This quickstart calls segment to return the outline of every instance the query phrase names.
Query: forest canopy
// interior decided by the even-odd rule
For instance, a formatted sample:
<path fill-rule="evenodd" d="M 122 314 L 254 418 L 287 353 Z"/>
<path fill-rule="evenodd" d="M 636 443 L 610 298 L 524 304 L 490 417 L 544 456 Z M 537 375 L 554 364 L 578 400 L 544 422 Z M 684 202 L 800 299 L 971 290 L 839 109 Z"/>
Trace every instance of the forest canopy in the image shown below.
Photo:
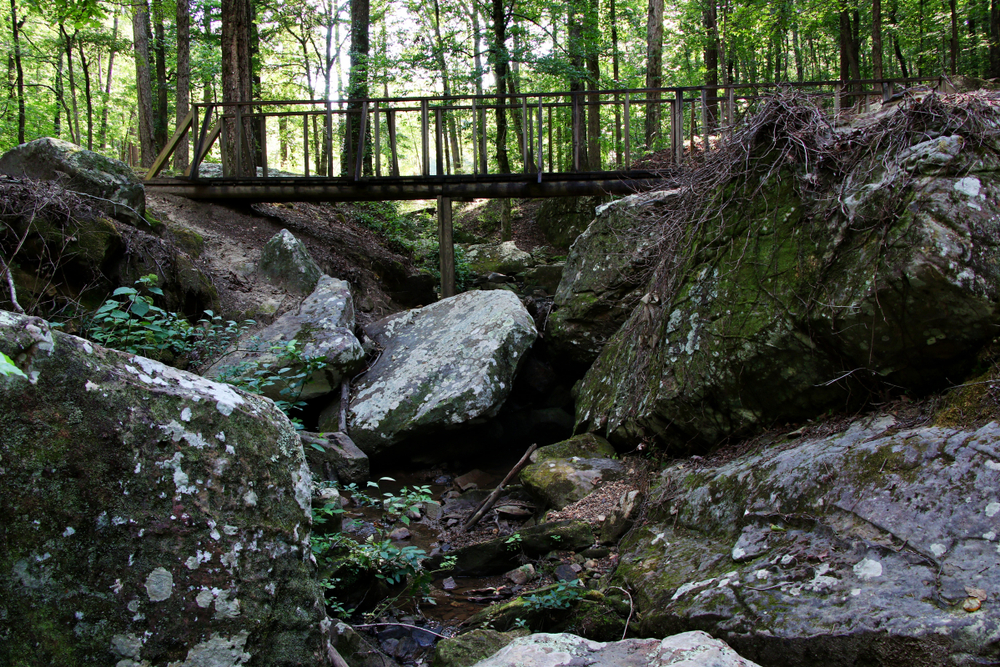
<path fill-rule="evenodd" d="M 502 94 L 529 92 L 927 76 L 953 72 L 982 77 L 1000 76 L 1000 11 L 995 0 L 776 0 L 321 0 L 140 0 L 130 3 L 84 0 L 12 0 L 4 10 L 3 47 L 7 53 L 6 95 L 0 122 L 0 150 L 42 136 L 58 137 L 124 159 L 133 145 L 147 166 L 193 103 L 233 99 L 335 99 L 423 94 L 497 94 L 497 80 L 505 81 Z"/>

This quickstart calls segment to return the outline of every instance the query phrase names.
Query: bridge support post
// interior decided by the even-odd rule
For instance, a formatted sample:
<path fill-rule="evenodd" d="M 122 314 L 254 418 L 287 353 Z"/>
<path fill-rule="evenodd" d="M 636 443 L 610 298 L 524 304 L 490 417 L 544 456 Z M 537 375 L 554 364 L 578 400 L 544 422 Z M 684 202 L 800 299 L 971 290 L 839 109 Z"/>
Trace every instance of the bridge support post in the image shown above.
<path fill-rule="evenodd" d="M 452 217 L 452 198 L 444 196 L 437 196 L 437 205 L 439 248 L 441 281 L 441 298 L 447 298 L 456 294 L 455 270 Z"/>

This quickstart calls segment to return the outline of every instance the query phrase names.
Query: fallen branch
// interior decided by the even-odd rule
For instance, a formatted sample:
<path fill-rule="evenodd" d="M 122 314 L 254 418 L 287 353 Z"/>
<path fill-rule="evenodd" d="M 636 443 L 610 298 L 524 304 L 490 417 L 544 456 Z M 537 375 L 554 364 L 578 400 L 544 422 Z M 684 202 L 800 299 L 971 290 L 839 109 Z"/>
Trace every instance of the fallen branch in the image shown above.
<path fill-rule="evenodd" d="M 634 611 L 634 607 L 633 600 L 631 595 L 628 591 L 623 588 L 617 586 L 613 586 L 609 588 L 621 591 L 628 596 L 630 610 L 626 622 L 624 632 L 623 630 L 622 641 L 626 638 L 627 633 L 629 624 Z"/>
<path fill-rule="evenodd" d="M 350 381 L 346 378 L 342 381 L 341 388 L 341 393 L 339 417 L 339 431 L 347 436 L 347 413 L 349 401 Z"/>
<path fill-rule="evenodd" d="M 25 314 L 24 310 L 17 301 L 16 289 L 11 270 L 4 260 L 2 256 L 0 256 L 0 267 L 6 275 L 12 306 L 15 311 L 21 314 Z"/>
<path fill-rule="evenodd" d="M 449 639 L 450 637 L 438 633 L 418 626 L 401 623 L 370 623 L 368 624 L 361 624 L 352 626 L 355 628 L 364 628 L 387 627 L 391 626 L 408 628 L 421 631 L 443 639 Z"/>
<path fill-rule="evenodd" d="M 530 456 L 537 448 L 537 444 L 532 444 L 527 451 L 496 488 L 477 509 L 466 523 L 462 527 L 461 531 L 465 532 L 481 520 L 485 514 L 495 503 L 500 496 L 504 487 L 524 466 L 527 462 Z"/>

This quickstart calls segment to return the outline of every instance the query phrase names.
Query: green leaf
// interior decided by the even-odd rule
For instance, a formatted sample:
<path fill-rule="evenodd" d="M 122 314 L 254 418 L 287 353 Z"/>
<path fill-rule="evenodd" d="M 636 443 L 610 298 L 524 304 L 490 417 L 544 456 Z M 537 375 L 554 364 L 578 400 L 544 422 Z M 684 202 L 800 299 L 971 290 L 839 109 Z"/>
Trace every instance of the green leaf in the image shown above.
<path fill-rule="evenodd" d="M 16 366 L 10 358 L 0 351 L 0 375 L 5 376 L 13 375 L 22 377 L 27 379 L 27 375 Z"/>
<path fill-rule="evenodd" d="M 316 443 L 310 443 L 310 446 L 316 450 L 320 452 L 325 453 L 325 448 L 324 448 L 320 445 Z"/>
<path fill-rule="evenodd" d="M 148 303 L 141 299 L 134 302 L 131 307 L 131 312 L 135 315 L 139 317 L 143 317 L 150 311 L 150 307 Z"/>
<path fill-rule="evenodd" d="M 112 294 L 112 296 L 129 295 L 134 295 L 138 293 L 134 288 L 126 287 L 118 287 Z"/>

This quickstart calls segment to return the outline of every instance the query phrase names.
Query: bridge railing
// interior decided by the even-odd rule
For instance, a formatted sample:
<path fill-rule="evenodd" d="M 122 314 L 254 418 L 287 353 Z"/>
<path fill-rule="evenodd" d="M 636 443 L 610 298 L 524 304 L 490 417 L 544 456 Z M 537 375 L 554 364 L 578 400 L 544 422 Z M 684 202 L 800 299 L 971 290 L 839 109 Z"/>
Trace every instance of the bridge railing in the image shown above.
<path fill-rule="evenodd" d="M 384 97 L 350 101 L 286 100 L 192 105 L 192 109 L 147 173 L 147 181 L 160 173 L 185 135 L 192 135 L 193 157 L 184 177 L 195 179 L 335 178 L 347 180 L 468 177 L 479 179 L 511 178 L 512 172 L 540 181 L 547 176 L 585 178 L 587 174 L 647 173 L 682 163 L 711 148 L 713 138 L 729 133 L 740 118 L 754 110 L 767 95 L 782 87 L 798 89 L 815 99 L 837 119 L 862 111 L 914 85 L 939 82 L 939 78 L 721 85 L 720 86 L 535 93 L 508 96 L 501 106 L 495 96 Z M 506 170 L 498 146 L 506 148 Z M 505 124 L 498 123 L 498 109 L 503 109 Z"/>

